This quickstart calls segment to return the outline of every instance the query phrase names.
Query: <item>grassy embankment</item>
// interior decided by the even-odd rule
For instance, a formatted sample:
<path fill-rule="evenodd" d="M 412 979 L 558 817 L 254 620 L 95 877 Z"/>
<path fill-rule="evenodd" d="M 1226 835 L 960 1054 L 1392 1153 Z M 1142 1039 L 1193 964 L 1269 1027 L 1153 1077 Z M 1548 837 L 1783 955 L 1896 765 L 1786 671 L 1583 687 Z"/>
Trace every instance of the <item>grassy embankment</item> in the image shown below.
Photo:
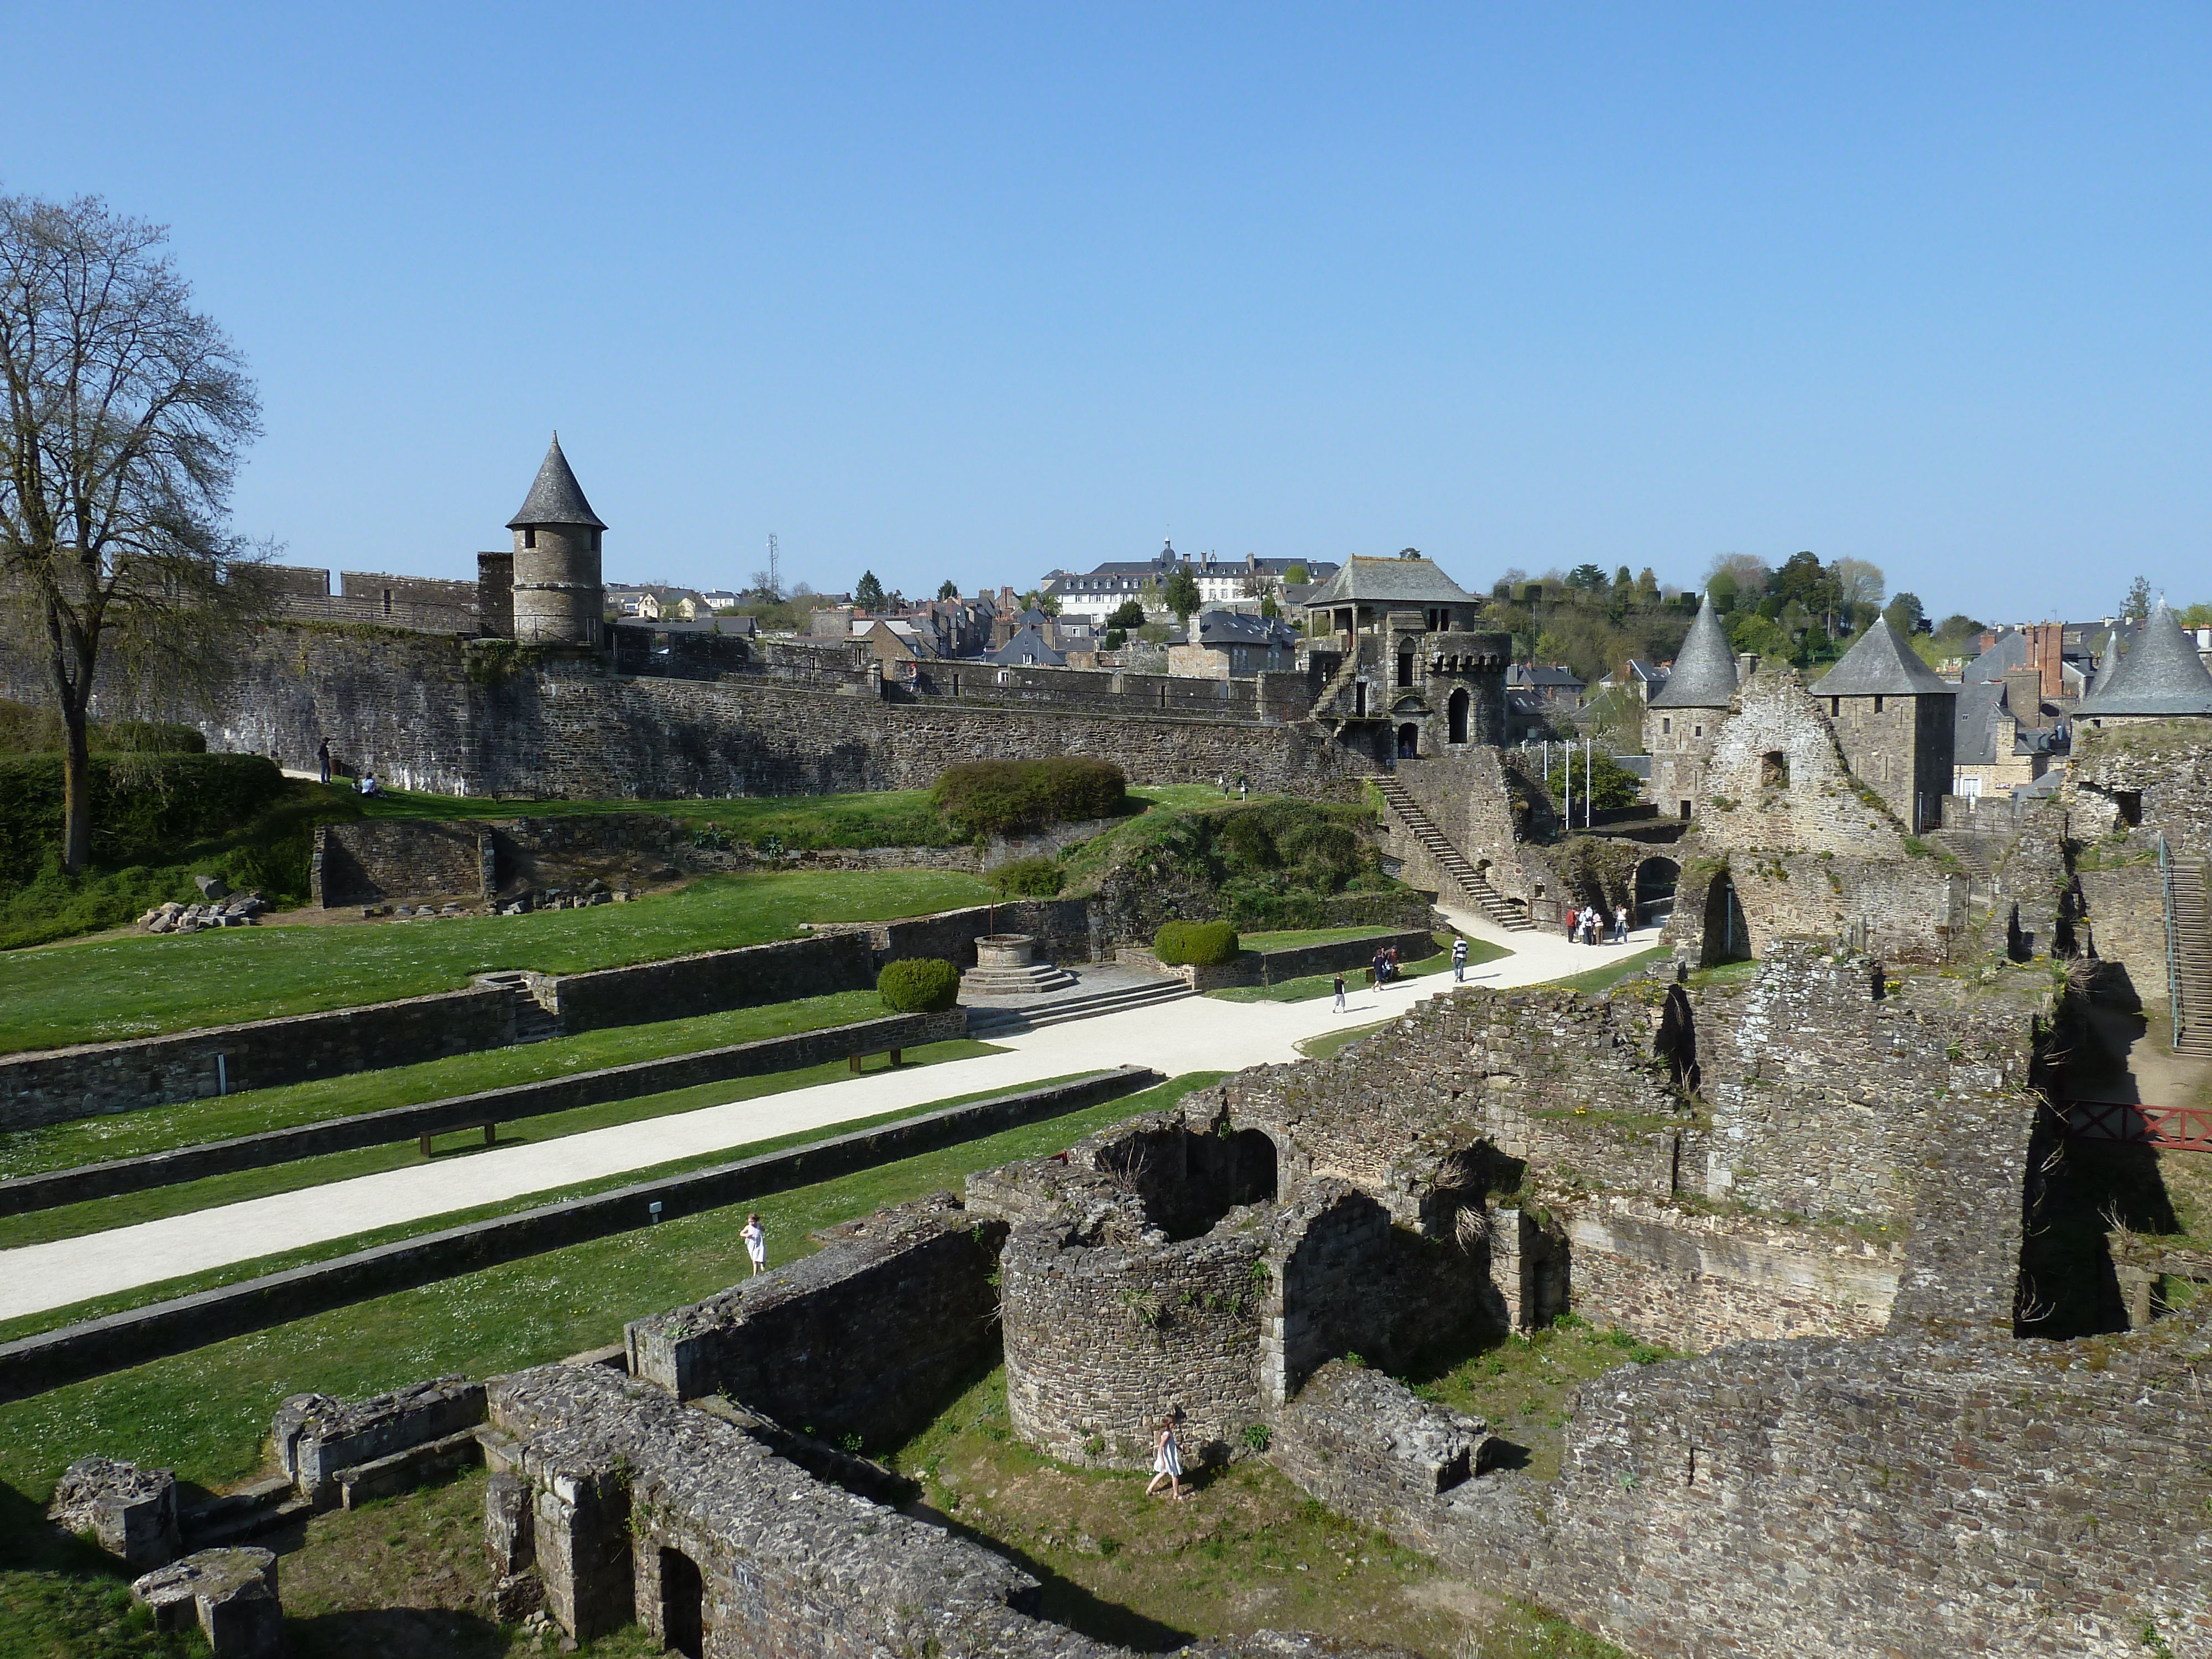
<path fill-rule="evenodd" d="M 769 1231 L 772 1261 L 812 1252 L 810 1231 L 946 1187 L 957 1191 L 969 1172 L 1054 1152 L 1130 1115 L 1161 1109 L 1220 1074 L 1194 1073 L 1139 1095 L 753 1202 L 552 1252 L 259 1332 L 0 1407 L 0 1480 L 40 1500 L 70 1461 L 96 1453 L 179 1469 L 180 1479 L 214 1486 L 249 1479 L 259 1466 L 270 1412 L 286 1395 L 311 1389 L 355 1398 L 448 1370 L 482 1377 L 617 1340 L 625 1321 L 696 1300 L 730 1284 L 742 1273 L 738 1231 L 746 1208 L 761 1210 Z"/>
<path fill-rule="evenodd" d="M 520 968 L 567 974 L 793 937 L 800 921 L 873 921 L 988 902 L 994 895 L 982 881 L 958 872 L 903 869 L 874 872 L 781 872 L 708 878 L 629 903 L 504 917 L 471 917 L 331 927 L 227 929 L 183 937 L 137 936 L 65 945 L 0 956 L 0 1053 L 112 1040 L 362 1004 L 463 988 L 475 973 Z"/>

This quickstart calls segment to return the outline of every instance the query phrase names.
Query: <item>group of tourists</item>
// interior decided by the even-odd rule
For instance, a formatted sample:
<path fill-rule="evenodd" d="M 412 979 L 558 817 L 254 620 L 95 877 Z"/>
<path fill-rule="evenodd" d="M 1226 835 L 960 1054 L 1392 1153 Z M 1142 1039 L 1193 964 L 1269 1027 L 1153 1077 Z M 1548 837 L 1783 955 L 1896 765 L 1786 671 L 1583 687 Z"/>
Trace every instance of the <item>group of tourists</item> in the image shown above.
<path fill-rule="evenodd" d="M 1616 905 L 1608 921 L 1601 906 L 1568 907 L 1565 914 L 1565 935 L 1569 943 L 1579 942 L 1590 946 L 1601 943 L 1626 944 L 1630 930 L 1630 911 L 1625 904 Z"/>

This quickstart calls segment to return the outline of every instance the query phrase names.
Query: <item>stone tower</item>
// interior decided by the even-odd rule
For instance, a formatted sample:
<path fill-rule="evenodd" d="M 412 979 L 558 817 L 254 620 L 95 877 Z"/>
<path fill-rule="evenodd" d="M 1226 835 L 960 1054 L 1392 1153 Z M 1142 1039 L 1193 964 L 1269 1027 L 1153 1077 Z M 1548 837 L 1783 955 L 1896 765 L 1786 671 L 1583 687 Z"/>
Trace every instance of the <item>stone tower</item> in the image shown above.
<path fill-rule="evenodd" d="M 1943 680 L 1925 665 L 1887 617 L 1878 617 L 1857 641 L 1811 690 L 1822 702 L 1852 773 L 1883 799 L 1914 836 L 1941 826 L 1943 799 L 1954 787 L 1957 685 Z"/>
<path fill-rule="evenodd" d="M 1666 683 L 1650 696 L 1643 726 L 1645 747 L 1651 758 L 1650 793 L 1662 815 L 1689 818 L 1704 800 L 1706 764 L 1739 682 L 1737 660 L 1710 597 L 1705 598 Z"/>
<path fill-rule="evenodd" d="M 599 646 L 605 636 L 601 538 L 605 526 L 588 503 L 562 451 L 556 434 L 524 502 L 507 526 L 514 532 L 512 593 L 514 637 L 524 643 Z"/>

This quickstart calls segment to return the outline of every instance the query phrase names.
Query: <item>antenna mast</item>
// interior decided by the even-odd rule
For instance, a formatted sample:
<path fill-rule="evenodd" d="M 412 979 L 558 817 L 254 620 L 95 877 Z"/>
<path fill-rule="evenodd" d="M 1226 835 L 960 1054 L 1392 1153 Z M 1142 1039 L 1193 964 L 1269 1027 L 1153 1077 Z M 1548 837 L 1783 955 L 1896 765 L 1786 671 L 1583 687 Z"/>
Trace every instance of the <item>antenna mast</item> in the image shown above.
<path fill-rule="evenodd" d="M 784 597 L 781 578 L 780 555 L 776 532 L 769 532 L 768 538 L 768 549 L 769 584 L 775 598 L 779 600 Z"/>

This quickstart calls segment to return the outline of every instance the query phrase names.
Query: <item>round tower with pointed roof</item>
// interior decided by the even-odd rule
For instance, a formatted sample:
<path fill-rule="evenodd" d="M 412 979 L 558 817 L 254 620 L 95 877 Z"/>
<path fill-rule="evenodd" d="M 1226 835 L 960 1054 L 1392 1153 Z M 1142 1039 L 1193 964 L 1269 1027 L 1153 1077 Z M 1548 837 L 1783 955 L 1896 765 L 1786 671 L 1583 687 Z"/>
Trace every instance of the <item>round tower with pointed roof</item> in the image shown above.
<path fill-rule="evenodd" d="M 605 636 L 601 538 L 605 526 L 589 505 L 562 450 L 556 434 L 526 498 L 507 526 L 514 533 L 513 605 L 514 638 L 524 643 L 599 646 Z"/>
<path fill-rule="evenodd" d="M 1662 814 L 1690 818 L 1695 804 L 1704 799 L 1705 768 L 1739 680 L 1736 656 L 1710 597 L 1705 598 L 1666 683 L 1650 695 L 1644 722 L 1644 745 L 1651 759 L 1650 793 Z"/>
<path fill-rule="evenodd" d="M 2093 690 L 2078 706 L 2077 717 L 2097 727 L 2170 720 L 2212 718 L 2212 678 L 2191 640 L 2160 597 L 2130 648 L 2120 655 L 2116 640 L 2110 645 Z"/>

